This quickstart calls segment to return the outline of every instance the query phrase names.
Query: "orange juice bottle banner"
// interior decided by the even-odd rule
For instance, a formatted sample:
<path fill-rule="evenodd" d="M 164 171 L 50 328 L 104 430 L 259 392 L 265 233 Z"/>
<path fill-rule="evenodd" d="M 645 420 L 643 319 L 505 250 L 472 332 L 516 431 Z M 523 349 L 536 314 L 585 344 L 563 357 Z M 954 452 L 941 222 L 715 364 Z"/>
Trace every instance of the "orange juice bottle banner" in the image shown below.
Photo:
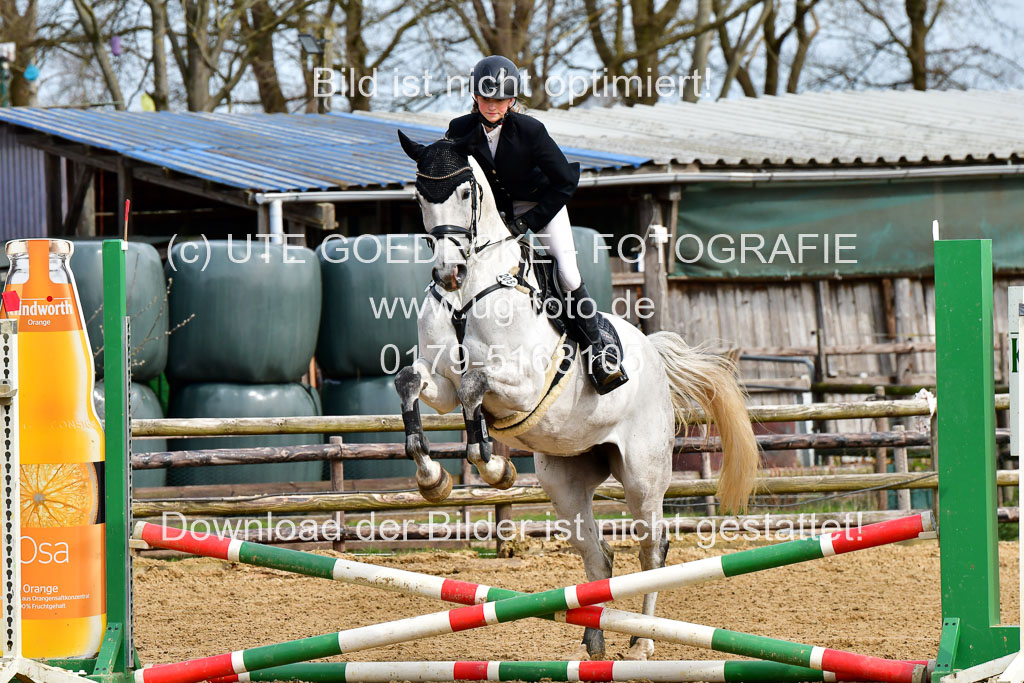
<path fill-rule="evenodd" d="M 104 434 L 93 405 L 94 363 L 74 280 L 68 264 L 74 246 L 66 240 L 33 239 L 8 242 L 6 249 L 12 263 L 2 297 L 2 316 L 18 320 L 21 485 L 23 650 L 27 658 L 91 657 L 97 653 L 105 627 L 105 595 L 103 483 Z"/>

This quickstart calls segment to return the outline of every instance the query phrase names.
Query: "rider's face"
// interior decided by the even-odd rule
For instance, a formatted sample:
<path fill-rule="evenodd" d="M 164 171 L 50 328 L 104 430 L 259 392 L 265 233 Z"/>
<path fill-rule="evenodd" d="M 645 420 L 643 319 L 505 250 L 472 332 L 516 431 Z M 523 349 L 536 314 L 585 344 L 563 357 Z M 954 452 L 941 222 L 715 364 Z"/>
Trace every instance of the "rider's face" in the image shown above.
<path fill-rule="evenodd" d="M 498 99 L 488 98 L 478 95 L 473 95 L 476 101 L 479 109 L 483 116 L 490 122 L 495 123 L 501 120 L 513 102 L 515 98 Z"/>

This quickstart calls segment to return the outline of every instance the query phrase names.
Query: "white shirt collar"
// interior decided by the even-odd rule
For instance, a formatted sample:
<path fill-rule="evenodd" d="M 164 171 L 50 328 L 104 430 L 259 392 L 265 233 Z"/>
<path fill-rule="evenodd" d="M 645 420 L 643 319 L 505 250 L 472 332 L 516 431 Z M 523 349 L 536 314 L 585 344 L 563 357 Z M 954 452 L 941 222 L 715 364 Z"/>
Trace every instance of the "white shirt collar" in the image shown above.
<path fill-rule="evenodd" d="M 498 125 L 494 129 L 490 131 L 481 123 L 480 125 L 483 127 L 488 146 L 493 159 L 495 155 L 502 127 L 502 125 Z"/>

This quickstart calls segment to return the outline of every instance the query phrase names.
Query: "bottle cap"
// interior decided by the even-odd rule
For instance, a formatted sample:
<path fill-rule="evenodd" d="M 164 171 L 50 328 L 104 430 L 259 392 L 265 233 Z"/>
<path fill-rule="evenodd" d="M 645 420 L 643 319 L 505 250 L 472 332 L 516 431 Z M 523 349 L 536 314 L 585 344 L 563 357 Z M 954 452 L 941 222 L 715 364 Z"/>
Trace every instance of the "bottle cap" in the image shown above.
<path fill-rule="evenodd" d="M 23 255 L 28 253 L 28 242 L 38 240 L 19 239 L 21 240 L 11 240 L 6 243 L 5 251 L 8 256 Z M 73 249 L 70 241 L 61 239 L 46 239 L 49 243 L 49 253 L 66 255 L 71 254 Z"/>

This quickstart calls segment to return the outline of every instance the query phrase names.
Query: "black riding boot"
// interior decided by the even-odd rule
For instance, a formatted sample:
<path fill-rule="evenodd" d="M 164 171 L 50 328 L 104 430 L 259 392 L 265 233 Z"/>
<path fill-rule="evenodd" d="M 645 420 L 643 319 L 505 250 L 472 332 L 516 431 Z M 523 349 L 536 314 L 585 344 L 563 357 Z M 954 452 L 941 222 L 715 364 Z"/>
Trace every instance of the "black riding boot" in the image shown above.
<path fill-rule="evenodd" d="M 580 345 L 580 351 L 592 382 L 599 395 L 606 394 L 628 381 L 617 347 L 611 344 L 606 344 L 599 330 L 596 304 L 587 291 L 586 286 L 582 283 L 579 288 L 566 294 L 566 304 L 571 326 Z"/>

